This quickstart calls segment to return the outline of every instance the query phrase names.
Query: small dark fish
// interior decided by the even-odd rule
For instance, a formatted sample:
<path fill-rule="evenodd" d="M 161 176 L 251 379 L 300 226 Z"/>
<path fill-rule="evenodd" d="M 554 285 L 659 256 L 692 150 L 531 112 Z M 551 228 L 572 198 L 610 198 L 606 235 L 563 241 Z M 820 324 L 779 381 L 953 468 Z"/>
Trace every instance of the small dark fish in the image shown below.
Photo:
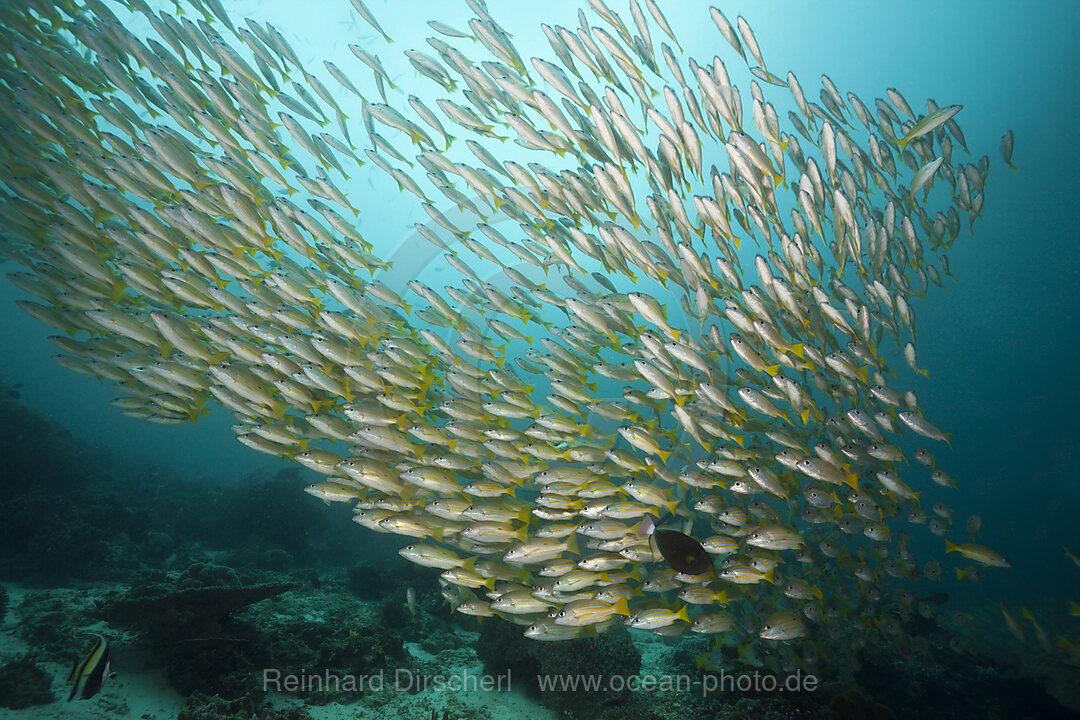
<path fill-rule="evenodd" d="M 925 602 L 937 605 L 942 605 L 949 601 L 950 597 L 948 593 L 942 592 L 937 592 L 918 599 L 918 602 Z"/>
<path fill-rule="evenodd" d="M 73 683 L 71 692 L 68 698 L 69 702 L 77 697 L 81 699 L 89 699 L 99 692 L 105 680 L 113 675 L 110 671 L 110 652 L 107 639 L 99 635 L 95 635 L 96 640 L 92 648 L 82 661 L 75 664 L 69 677 L 68 681 Z"/>
<path fill-rule="evenodd" d="M 708 573 L 713 570 L 712 559 L 697 540 L 678 531 L 657 529 L 653 533 L 658 550 L 671 567 L 679 572 L 690 575 L 699 575 Z"/>

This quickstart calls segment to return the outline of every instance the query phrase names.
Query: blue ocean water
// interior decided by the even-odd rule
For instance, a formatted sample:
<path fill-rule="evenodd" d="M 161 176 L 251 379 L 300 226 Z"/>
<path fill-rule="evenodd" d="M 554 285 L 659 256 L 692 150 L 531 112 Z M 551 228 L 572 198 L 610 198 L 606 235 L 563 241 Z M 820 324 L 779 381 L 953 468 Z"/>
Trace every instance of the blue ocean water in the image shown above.
<path fill-rule="evenodd" d="M 1070 480 L 1077 462 L 1074 412 L 1080 393 L 1070 368 L 1080 346 L 1080 251 L 1074 239 L 1080 223 L 1080 180 L 1070 164 L 1080 148 L 1072 123 L 1080 114 L 1080 98 L 1069 90 L 1080 64 L 1073 38 L 1080 24 L 1080 7 L 1068 1 L 1024 5 L 1000 2 L 907 2 L 902 8 L 857 2 L 801 3 L 794 2 L 724 3 L 725 14 L 750 18 L 769 66 L 794 71 L 807 87 L 825 72 L 841 90 L 869 100 L 896 86 L 916 106 L 925 98 L 965 105 L 960 119 L 973 155 L 989 154 L 995 164 L 982 217 L 973 235 L 963 234 L 948 256 L 957 281 L 914 305 L 918 320 L 920 360 L 931 378 L 909 377 L 929 417 L 954 433 L 953 449 L 940 455 L 960 484 L 955 515 L 982 514 L 986 533 L 1012 557 L 1025 559 L 991 591 L 1003 594 L 1049 577 L 1077 590 L 1060 545 L 1080 545 L 1075 519 L 1080 508 L 1080 486 Z M 104 384 L 66 372 L 45 361 L 56 350 L 45 338 L 51 331 L 14 308 L 11 301 L 24 295 L 5 282 L 0 362 L 8 383 L 21 383 L 25 403 L 84 437 L 137 463 L 164 464 L 180 475 L 228 480 L 260 464 L 276 466 L 234 442 L 226 413 L 215 410 L 195 426 L 159 427 L 125 417 L 107 403 L 116 394 Z M 282 29 L 306 62 L 324 58 L 352 68 L 347 44 L 376 37 L 345 2 L 318 1 L 299 9 L 290 2 L 228 3 L 230 14 L 264 18 Z M 352 181 L 362 201 L 361 231 L 391 251 L 414 234 L 411 224 L 427 220 L 412 196 L 386 185 L 369 164 Z M 424 20 L 458 21 L 471 17 L 462 3 L 457 17 L 445 2 L 410 2 L 406 13 L 396 5 L 371 4 L 394 43 L 381 58 L 404 89 L 419 79 L 399 51 L 420 46 L 430 31 Z M 538 24 L 575 25 L 578 3 L 546 2 L 491 7 L 512 34 L 522 57 L 550 54 Z M 707 5 L 687 2 L 663 8 L 689 56 L 706 60 L 718 53 L 727 59 L 734 80 L 748 78 L 708 18 Z M 998 139 L 1008 128 L 1015 131 L 1017 173 L 996 163 Z M 342 89 L 341 103 L 355 100 Z"/>
<path fill-rule="evenodd" d="M 1062 619 L 1051 623 L 1059 633 L 1071 629 L 1064 618 L 1069 601 L 1080 600 L 1080 570 L 1066 557 L 1063 546 L 1080 552 L 1080 485 L 1076 483 L 1079 388 L 1074 369 L 1080 350 L 1080 178 L 1073 166 L 1080 153 L 1076 121 L 1080 114 L 1080 96 L 1074 91 L 1080 72 L 1080 5 L 1074 2 L 918 1 L 895 4 L 832 1 L 825 3 L 780 2 L 723 2 L 726 16 L 750 20 L 770 69 L 782 76 L 789 69 L 815 94 L 823 72 L 845 93 L 851 92 L 868 102 L 894 86 L 920 111 L 929 97 L 940 105 L 963 104 L 960 120 L 972 155 L 992 158 L 984 211 L 970 234 L 965 227 L 947 255 L 953 278 L 912 304 L 917 317 L 919 362 L 929 378 L 910 373 L 899 356 L 892 358 L 901 385 L 915 390 L 926 417 L 952 435 L 951 447 L 935 448 L 938 464 L 957 480 L 958 489 L 944 495 L 959 524 L 974 513 L 984 522 L 978 540 L 1009 556 L 1012 570 L 985 570 L 979 583 L 950 584 L 954 604 L 1030 606 Z M 225 484 L 260 467 L 276 472 L 282 462 L 249 451 L 234 440 L 229 413 L 217 408 L 193 426 L 157 426 L 122 416 L 108 401 L 117 394 L 112 388 L 47 362 L 55 347 L 45 339 L 54 332 L 17 310 L 12 302 L 25 296 L 7 282 L 0 285 L 0 380 L 19 387 L 25 405 L 134 467 L 166 466 L 175 475 Z M 233 17 L 254 16 L 280 27 L 308 66 L 328 59 L 343 67 L 357 67 L 347 43 L 374 44 L 398 89 L 390 91 L 392 104 L 419 90 L 422 81 L 400 52 L 423 46 L 429 18 L 462 27 L 470 15 L 462 2 L 367 3 L 395 43 L 388 48 L 345 2 L 225 2 Z M 441 287 L 439 262 L 414 268 L 415 223 L 428 221 L 413 196 L 398 191 L 370 164 L 342 186 L 361 210 L 359 227 L 381 257 L 400 256 L 394 278 L 417 279 Z M 662 6 L 687 55 L 705 61 L 720 53 L 746 101 L 751 76 L 716 31 L 704 2 L 672 2 Z M 523 58 L 551 56 L 539 23 L 576 26 L 579 3 L 554 1 L 539 3 L 488 3 L 493 15 L 506 27 Z M 1005 168 L 998 155 L 998 140 L 1007 129 L 1016 133 L 1015 173 Z M 346 113 L 359 118 L 359 100 L 334 84 Z M 911 542 L 929 548 L 942 541 L 925 537 Z M 752 267 L 753 250 L 743 249 L 744 267 Z M 713 147 L 704 164 L 720 162 Z M 425 80 L 425 99 L 437 97 Z"/>

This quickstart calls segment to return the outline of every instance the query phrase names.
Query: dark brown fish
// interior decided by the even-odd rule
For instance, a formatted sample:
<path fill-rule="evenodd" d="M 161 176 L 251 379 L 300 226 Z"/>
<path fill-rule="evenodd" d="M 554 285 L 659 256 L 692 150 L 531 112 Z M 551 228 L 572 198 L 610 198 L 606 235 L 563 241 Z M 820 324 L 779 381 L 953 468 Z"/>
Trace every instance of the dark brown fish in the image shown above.
<path fill-rule="evenodd" d="M 678 531 L 657 529 L 652 533 L 658 550 L 671 567 L 681 573 L 692 575 L 699 575 L 710 573 L 713 569 L 712 559 L 697 540 Z"/>

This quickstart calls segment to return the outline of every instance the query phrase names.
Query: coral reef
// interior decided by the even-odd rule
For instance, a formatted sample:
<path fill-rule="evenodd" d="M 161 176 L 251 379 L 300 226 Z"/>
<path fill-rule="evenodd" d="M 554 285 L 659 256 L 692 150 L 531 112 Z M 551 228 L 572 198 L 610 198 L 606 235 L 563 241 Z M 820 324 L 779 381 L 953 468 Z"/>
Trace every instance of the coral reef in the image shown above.
<path fill-rule="evenodd" d="M 216 695 L 207 695 L 197 691 L 188 697 L 183 708 L 179 714 L 177 720 L 249 720 L 253 718 L 261 705 L 261 701 L 245 696 L 227 699 Z"/>
<path fill-rule="evenodd" d="M 396 669 L 411 666 L 412 661 L 406 653 L 397 628 L 382 624 L 379 604 L 361 602 L 347 593 L 324 592 L 318 595 L 300 598 L 283 598 L 279 612 L 261 615 L 253 620 L 262 639 L 258 647 L 261 666 L 278 668 L 285 674 L 301 674 L 316 669 L 336 675 L 371 676 L 381 671 L 392 677 Z M 336 701 L 353 702 L 359 693 L 342 689 L 302 689 L 296 694 L 310 704 L 323 704 Z"/>
<path fill-rule="evenodd" d="M 138 558 L 127 550 L 121 536 L 138 537 L 141 522 L 119 497 L 95 491 L 76 489 L 64 493 L 54 486 L 29 487 L 24 492 L 8 497 L 0 506 L 0 525 L 6 529 L 0 541 L 0 568 L 5 576 L 40 583 L 54 583 L 72 579 L 122 579 L 138 567 Z"/>
<path fill-rule="evenodd" d="M 35 650 L 42 660 L 54 661 L 69 665 L 79 658 L 81 640 L 72 641 L 77 634 L 94 623 L 95 602 L 93 594 L 72 590 L 45 590 L 26 594 L 19 604 L 19 622 L 13 629 L 13 633 Z"/>
<path fill-rule="evenodd" d="M 39 478 L 47 479 L 49 486 L 58 491 L 68 490 L 84 482 L 105 480 L 111 471 L 110 458 L 57 424 L 32 411 L 19 401 L 19 395 L 0 383 L 0 454 L 4 459 L 4 472 L 0 477 L 0 498 L 6 502 L 10 497 L 23 493 L 29 486 L 28 480 Z"/>
<path fill-rule="evenodd" d="M 292 707 L 279 709 L 265 708 L 258 714 L 256 720 L 311 720 L 311 715 L 303 708 Z"/>
<path fill-rule="evenodd" d="M 445 705 L 442 709 L 441 714 L 433 708 L 429 716 L 419 716 L 414 720 L 491 720 L 493 714 L 485 708 L 466 705 L 453 695 L 447 698 Z"/>
<path fill-rule="evenodd" d="M 195 638 L 219 633 L 224 629 L 229 614 L 238 609 L 295 588 L 293 583 L 277 583 L 243 586 L 238 583 L 229 585 L 191 586 L 155 596 L 124 598 L 112 602 L 102 611 L 108 619 L 125 624 L 138 626 L 152 635 L 172 641 Z"/>
<path fill-rule="evenodd" d="M 196 588 L 207 588 L 211 587 L 226 588 L 232 588 L 241 586 L 241 581 L 235 570 L 230 567 L 208 563 L 195 563 L 182 572 L 176 581 L 176 589 L 181 590 Z"/>
<path fill-rule="evenodd" d="M 125 596 L 105 603 L 100 610 L 101 616 L 114 623 L 138 627 L 163 660 L 170 683 L 181 693 L 200 692 L 219 695 L 229 702 L 252 696 L 256 684 L 252 675 L 258 664 L 253 660 L 251 646 L 260 640 L 250 624 L 230 617 L 235 611 L 295 588 L 292 583 L 271 583 L 243 585 L 234 568 L 197 562 L 182 573 L 170 588 L 156 581 L 134 589 Z"/>
<path fill-rule="evenodd" d="M 4 471 L 0 476 L 0 528 L 0 577 L 41 582 L 106 575 L 119 579 L 136 561 L 128 554 L 118 552 L 108 542 L 112 535 L 133 530 L 134 518 L 120 496 L 98 491 L 88 492 L 81 489 L 85 485 L 107 487 L 115 472 L 114 461 L 61 427 L 24 406 L 15 392 L 0 392 L 0 454 L 4 459 Z"/>
<path fill-rule="evenodd" d="M 270 547 L 307 563 L 316 559 L 314 550 L 325 537 L 326 515 L 317 501 L 299 502 L 296 493 L 307 483 L 297 468 L 287 468 L 267 478 L 255 473 L 240 482 L 221 487 L 209 507 L 200 504 L 181 510 L 182 514 L 203 529 L 202 537 L 251 561 Z M 201 518 L 193 517 L 196 508 L 207 513 Z"/>
<path fill-rule="evenodd" d="M 11 709 L 19 709 L 52 703 L 55 699 L 51 691 L 51 676 L 37 664 L 31 655 L 25 655 L 0 667 L 0 707 Z"/>
<path fill-rule="evenodd" d="M 393 581 L 392 575 L 386 569 L 383 564 L 369 561 L 362 561 L 346 570 L 346 588 L 359 598 L 368 600 L 380 598 L 384 593 L 389 583 Z"/>
<path fill-rule="evenodd" d="M 1011 717 L 1076 718 L 1080 715 L 1066 708 L 1041 685 L 1029 678 L 1011 676 L 995 657 L 977 654 L 970 648 L 963 654 L 941 648 L 922 654 L 915 662 L 888 648 L 870 646 L 860 652 L 852 681 L 878 703 L 883 703 L 894 710 L 898 716 L 911 720 L 931 720 L 938 717 Z M 834 698 L 845 709 L 856 702 L 853 694 L 846 698 Z M 829 717 L 860 717 L 864 716 L 839 713 Z M 865 717 L 889 717 L 880 713 Z"/>
<path fill-rule="evenodd" d="M 820 715 L 823 720 L 894 720 L 895 716 L 891 709 L 856 689 L 852 688 L 833 696 Z"/>
<path fill-rule="evenodd" d="M 189 696 L 176 720 L 312 720 L 310 713 L 301 707 L 276 708 L 264 703 L 261 697 L 245 696 L 230 699 L 215 695 L 209 695 L 196 691 Z"/>
<path fill-rule="evenodd" d="M 510 670 L 516 687 L 520 684 L 542 704 L 573 718 L 598 718 L 606 706 L 626 700 L 630 692 L 625 689 L 604 689 L 588 693 L 551 690 L 540 692 L 538 676 L 600 675 L 609 678 L 616 675 L 626 677 L 640 673 L 642 656 L 625 631 L 616 630 L 594 638 L 582 638 L 555 643 L 537 642 L 525 638 L 518 627 L 499 623 L 484 623 L 475 649 L 487 672 L 498 675 Z"/>
<path fill-rule="evenodd" d="M 35 584 L 58 584 L 72 580 L 123 581 L 145 567 L 180 569 L 204 557 L 207 550 L 223 550 L 230 566 L 286 572 L 300 564 L 340 563 L 346 566 L 362 558 L 360 550 L 348 540 L 355 535 L 347 513 L 325 514 L 314 497 L 297 502 L 297 491 L 308 482 L 295 467 L 268 476 L 258 471 L 236 482 L 218 483 L 175 477 L 167 468 L 132 469 L 86 447 L 77 438 L 0 392 L 0 448 L 6 463 L 0 486 L 0 577 Z M 392 543 L 382 540 L 389 552 Z"/>
<path fill-rule="evenodd" d="M 0 624 L 2 624 L 6 618 L 9 602 L 9 597 L 6 588 L 0 585 Z"/>

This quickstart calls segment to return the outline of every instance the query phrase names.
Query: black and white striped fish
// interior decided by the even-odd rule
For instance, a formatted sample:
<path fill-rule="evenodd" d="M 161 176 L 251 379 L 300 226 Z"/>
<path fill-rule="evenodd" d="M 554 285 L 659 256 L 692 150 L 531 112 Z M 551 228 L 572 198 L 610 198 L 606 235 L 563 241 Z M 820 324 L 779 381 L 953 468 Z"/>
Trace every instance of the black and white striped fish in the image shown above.
<path fill-rule="evenodd" d="M 72 683 L 72 688 L 68 698 L 69 702 L 77 697 L 81 699 L 88 699 L 93 697 L 101 688 L 105 680 L 113 674 L 110 670 L 110 652 L 108 642 L 105 638 L 99 635 L 95 635 L 95 643 L 89 653 L 79 662 L 74 665 L 67 681 Z"/>

